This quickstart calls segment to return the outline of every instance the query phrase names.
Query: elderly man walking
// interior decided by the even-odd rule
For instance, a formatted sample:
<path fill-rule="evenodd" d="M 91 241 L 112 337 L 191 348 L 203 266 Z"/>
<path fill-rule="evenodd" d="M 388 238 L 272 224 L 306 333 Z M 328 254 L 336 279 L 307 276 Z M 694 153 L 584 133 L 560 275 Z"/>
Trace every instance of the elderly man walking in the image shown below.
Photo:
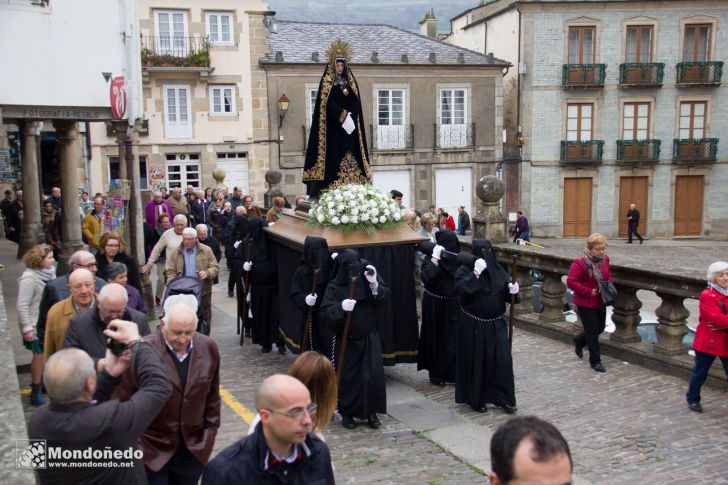
<path fill-rule="evenodd" d="M 72 318 L 77 315 L 95 306 L 94 276 L 88 269 L 80 268 L 73 271 L 69 277 L 69 284 L 71 296 L 53 305 L 48 312 L 45 329 L 44 352 L 46 360 L 56 352 L 62 349 L 66 331 Z"/>
<path fill-rule="evenodd" d="M 156 191 L 153 193 L 153 197 L 147 204 L 145 210 L 145 220 L 152 228 L 156 228 L 157 226 L 158 217 L 162 214 L 166 214 L 170 216 L 170 218 L 174 216 L 174 212 L 171 206 L 167 200 L 163 199 L 161 191 Z"/>
<path fill-rule="evenodd" d="M 293 377 L 279 374 L 269 377 L 263 381 L 256 394 L 255 404 L 260 417 L 260 424 L 253 433 L 223 450 L 208 465 L 202 479 L 202 485 L 229 485 L 247 483 L 262 485 L 286 483 L 294 485 L 313 484 L 335 484 L 329 449 L 312 431 L 312 417 L 316 411 L 316 405 L 311 403 L 310 394 L 306 386 Z"/>
<path fill-rule="evenodd" d="M 193 277 L 203 281 L 203 287 L 201 307 L 201 313 L 207 325 L 211 325 L 211 308 L 212 282 L 218 274 L 219 269 L 217 261 L 211 249 L 207 246 L 199 243 L 196 230 L 192 228 L 184 228 L 182 236 L 182 243 L 171 253 L 166 262 L 165 274 L 167 285 L 174 278 L 181 276 Z"/>

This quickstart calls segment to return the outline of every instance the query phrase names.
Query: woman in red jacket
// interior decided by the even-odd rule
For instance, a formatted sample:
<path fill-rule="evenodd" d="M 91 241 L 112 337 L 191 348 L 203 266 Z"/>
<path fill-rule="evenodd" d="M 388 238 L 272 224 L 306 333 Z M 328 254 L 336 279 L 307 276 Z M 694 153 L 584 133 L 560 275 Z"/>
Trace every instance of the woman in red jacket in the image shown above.
<path fill-rule="evenodd" d="M 573 299 L 578 311 L 584 330 L 574 337 L 575 353 L 579 358 L 583 358 L 583 347 L 588 346 L 590 366 L 597 372 L 607 372 L 600 358 L 599 335 L 605 330 L 606 309 L 600 297 L 601 285 L 598 280 L 612 281 L 609 265 L 609 259 L 605 252 L 607 245 L 607 241 L 605 237 L 597 232 L 589 236 L 587 240 L 587 246 L 583 254 L 575 259 L 570 268 L 567 278 L 567 286 L 574 291 Z"/>
<path fill-rule="evenodd" d="M 727 377 L 728 375 L 728 316 L 727 312 L 728 300 L 728 262 L 721 262 L 712 263 L 707 270 L 708 288 L 701 293 L 699 301 L 699 321 L 693 345 L 695 356 L 694 368 L 691 373 L 686 397 L 689 408 L 697 412 L 702 412 L 700 390 L 707 377 L 709 370 L 716 356 L 720 358 Z"/>

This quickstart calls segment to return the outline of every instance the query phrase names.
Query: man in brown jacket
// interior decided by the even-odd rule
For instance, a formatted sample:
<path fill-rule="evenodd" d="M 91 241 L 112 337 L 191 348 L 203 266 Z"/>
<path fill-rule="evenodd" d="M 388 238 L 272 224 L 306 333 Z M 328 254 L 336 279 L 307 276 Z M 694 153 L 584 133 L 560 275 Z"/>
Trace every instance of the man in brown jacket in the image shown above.
<path fill-rule="evenodd" d="M 172 194 L 167 200 L 174 212 L 174 216 L 181 214 L 189 218 L 189 204 L 187 198 L 182 196 L 181 192 L 181 188 L 177 187 L 172 189 Z"/>
<path fill-rule="evenodd" d="M 143 339 L 154 347 L 172 384 L 172 392 L 168 400 L 142 435 L 139 442 L 144 454 L 144 461 L 148 482 L 152 484 L 159 483 L 196 484 L 212 452 L 220 422 L 219 368 L 220 360 L 218 348 L 214 340 L 196 332 L 197 318 L 194 310 L 179 301 L 186 297 L 182 295 L 170 297 L 165 303 L 165 313 L 160 322 L 159 331 L 149 335 Z M 124 387 L 123 395 L 131 395 L 137 384 L 133 378 Z"/>
<path fill-rule="evenodd" d="M 211 320 L 211 305 L 212 283 L 219 271 L 218 263 L 212 251 L 209 247 L 199 243 L 197 237 L 197 231 L 193 228 L 185 228 L 182 233 L 182 244 L 171 253 L 167 260 L 165 270 L 165 276 L 167 285 L 174 278 L 181 276 L 188 276 L 197 278 L 203 281 L 203 287 L 201 307 L 202 315 L 209 327 Z"/>
<path fill-rule="evenodd" d="M 54 304 L 47 313 L 44 336 L 44 352 L 46 360 L 56 352 L 62 349 L 66 332 L 72 318 L 81 313 L 86 311 L 94 306 L 96 297 L 95 290 L 95 278 L 92 272 L 84 268 L 78 268 L 73 271 L 68 278 L 68 285 L 70 289 L 71 296 Z"/>

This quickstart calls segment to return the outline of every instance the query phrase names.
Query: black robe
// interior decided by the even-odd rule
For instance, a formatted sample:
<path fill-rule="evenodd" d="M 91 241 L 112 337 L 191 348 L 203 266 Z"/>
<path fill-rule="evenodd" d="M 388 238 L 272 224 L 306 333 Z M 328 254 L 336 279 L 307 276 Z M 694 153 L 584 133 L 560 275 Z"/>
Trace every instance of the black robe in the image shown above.
<path fill-rule="evenodd" d="M 297 323 L 294 328 L 281 329 L 284 333 L 283 337 L 290 349 L 296 354 L 308 350 L 314 350 L 328 357 L 331 357 L 331 331 L 320 322 L 319 313 L 329 279 L 329 267 L 328 263 L 330 259 L 326 240 L 322 238 L 307 236 L 304 242 L 303 255 L 301 263 L 294 273 L 289 294 L 289 299 L 300 313 L 298 320 L 286 320 Z M 305 301 L 306 296 L 310 294 L 313 286 L 313 273 L 314 267 L 318 269 L 314 291 L 317 296 L 317 300 L 312 310 L 312 318 L 309 335 L 304 336 L 309 307 Z M 281 321 L 281 328 L 285 322 Z"/>
<path fill-rule="evenodd" d="M 351 250 L 343 250 L 337 258 L 340 271 L 328 284 L 320 310 L 320 318 L 335 334 L 334 362 L 337 367 L 343 364 L 343 371 L 338 393 L 339 404 L 338 409 L 343 416 L 364 419 L 375 413 L 386 413 L 386 392 L 381 353 L 381 343 L 376 329 L 377 307 L 389 298 L 389 290 L 380 279 L 377 294 L 373 295 L 366 279 L 358 272 L 355 295 L 356 305 L 352 312 L 344 363 L 338 362 L 343 331 L 347 313 L 342 308 L 342 301 L 348 298 L 349 286 L 348 272 L 340 259 L 352 258 L 358 262 L 359 258 L 356 252 Z M 367 264 L 366 260 L 362 260 L 362 268 Z"/>
<path fill-rule="evenodd" d="M 457 340 L 456 381 L 456 402 L 469 404 L 472 408 L 477 410 L 486 404 L 516 406 L 512 357 L 508 341 L 508 328 L 503 316 L 506 309 L 506 302 L 510 300 L 507 276 L 490 249 L 481 250 L 480 241 L 473 241 L 473 253 L 486 260 L 487 267 L 477 279 L 471 267 L 462 266 L 457 270 L 455 280 L 461 304 Z"/>
<path fill-rule="evenodd" d="M 455 337 L 460 313 L 454 275 L 459 267 L 455 256 L 443 252 L 437 266 L 428 258 L 424 259 L 421 271 L 421 278 L 425 288 L 422 299 L 422 318 L 418 354 L 418 370 L 428 369 L 431 381 L 440 381 L 455 382 Z M 449 230 L 444 230 L 436 233 L 437 243 L 452 253 L 458 253 L 460 249 L 456 234 Z"/>
<path fill-rule="evenodd" d="M 318 197 L 320 191 L 329 188 L 348 183 L 359 183 L 371 182 L 372 177 L 369 161 L 364 121 L 358 85 L 351 70 L 346 66 L 345 71 L 339 79 L 343 79 L 344 85 L 338 84 L 333 63 L 328 63 L 320 82 L 314 110 L 304 166 L 303 181 L 307 186 L 307 194 L 312 197 Z M 350 134 L 344 130 L 339 118 L 344 109 L 350 113 L 356 129 Z"/>

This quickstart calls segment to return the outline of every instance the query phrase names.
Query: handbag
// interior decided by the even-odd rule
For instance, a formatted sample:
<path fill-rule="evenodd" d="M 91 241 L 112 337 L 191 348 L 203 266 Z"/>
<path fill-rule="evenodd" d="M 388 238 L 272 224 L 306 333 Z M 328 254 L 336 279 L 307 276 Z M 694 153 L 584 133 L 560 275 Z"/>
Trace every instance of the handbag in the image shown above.
<path fill-rule="evenodd" d="M 605 306 L 609 306 L 613 305 L 618 293 L 616 288 L 612 282 L 601 279 L 600 281 L 601 285 L 601 291 L 599 292 L 601 301 Z"/>

